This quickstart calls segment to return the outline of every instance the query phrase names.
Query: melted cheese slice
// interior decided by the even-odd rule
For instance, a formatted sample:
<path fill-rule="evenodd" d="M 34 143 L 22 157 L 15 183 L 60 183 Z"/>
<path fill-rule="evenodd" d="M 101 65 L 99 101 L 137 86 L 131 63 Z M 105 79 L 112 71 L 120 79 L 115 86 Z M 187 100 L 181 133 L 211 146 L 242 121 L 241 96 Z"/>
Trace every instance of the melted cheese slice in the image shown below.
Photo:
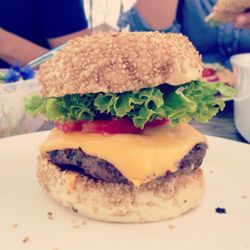
<path fill-rule="evenodd" d="M 80 148 L 87 154 L 101 158 L 111 163 L 129 180 L 136 186 L 139 186 L 144 183 L 163 175 L 168 171 L 175 172 L 181 159 L 198 143 L 206 142 L 206 138 L 198 131 L 187 124 L 183 124 L 176 127 L 170 128 L 165 126 L 161 126 L 154 128 L 147 129 L 141 134 L 124 134 L 106 135 L 93 133 L 83 134 L 79 132 L 65 133 L 56 128 L 51 131 L 47 139 L 40 147 L 40 152 L 48 152 L 54 150 L 61 150 L 69 148 L 74 149 Z"/>

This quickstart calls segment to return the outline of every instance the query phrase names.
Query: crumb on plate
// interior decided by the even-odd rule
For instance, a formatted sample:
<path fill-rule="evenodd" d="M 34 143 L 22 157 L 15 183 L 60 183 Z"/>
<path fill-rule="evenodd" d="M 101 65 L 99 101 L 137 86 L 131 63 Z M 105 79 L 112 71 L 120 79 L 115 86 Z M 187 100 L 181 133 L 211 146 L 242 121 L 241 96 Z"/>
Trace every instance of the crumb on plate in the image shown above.
<path fill-rule="evenodd" d="M 175 229 L 175 226 L 173 225 L 168 225 L 168 228 L 171 230 Z"/>
<path fill-rule="evenodd" d="M 26 237 L 24 237 L 22 241 L 23 243 L 27 243 L 30 239 L 27 235 Z"/>
<path fill-rule="evenodd" d="M 52 220 L 53 218 L 53 213 L 49 211 L 47 213 L 48 219 Z"/>
<path fill-rule="evenodd" d="M 226 214 L 227 213 L 225 208 L 218 207 L 215 209 L 216 213 L 222 214 Z"/>

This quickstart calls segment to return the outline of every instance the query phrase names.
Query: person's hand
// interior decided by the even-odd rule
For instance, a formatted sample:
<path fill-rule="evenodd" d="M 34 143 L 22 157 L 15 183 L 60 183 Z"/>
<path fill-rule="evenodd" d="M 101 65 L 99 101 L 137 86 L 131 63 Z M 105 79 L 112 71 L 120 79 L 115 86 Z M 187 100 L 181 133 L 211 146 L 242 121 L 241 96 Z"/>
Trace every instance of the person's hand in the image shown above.
<path fill-rule="evenodd" d="M 246 12 L 248 13 L 244 13 L 237 16 L 235 24 L 236 27 L 242 29 L 250 29 L 250 12 Z"/>

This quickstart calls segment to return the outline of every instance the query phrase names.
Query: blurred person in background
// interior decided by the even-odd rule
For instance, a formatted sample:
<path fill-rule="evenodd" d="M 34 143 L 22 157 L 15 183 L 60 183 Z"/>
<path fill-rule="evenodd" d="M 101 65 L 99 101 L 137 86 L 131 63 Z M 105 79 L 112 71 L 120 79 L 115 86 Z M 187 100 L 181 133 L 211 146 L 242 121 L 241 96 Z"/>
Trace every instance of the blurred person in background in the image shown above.
<path fill-rule="evenodd" d="M 162 32 L 180 32 L 187 36 L 196 47 L 202 55 L 204 63 L 219 63 L 227 67 L 230 67 L 229 58 L 234 54 L 250 52 L 250 13 L 247 13 L 239 15 L 235 24 L 221 24 L 217 26 L 214 26 L 204 21 L 205 17 L 210 13 L 217 0 L 137 0 L 134 6 L 127 12 L 122 14 L 118 23 L 121 29 L 128 25 L 130 30 L 131 31 L 151 31 L 158 30 Z"/>
<path fill-rule="evenodd" d="M 81 0 L 9 0 L 7 1 L 1 1 L 0 30 L 0 68 L 7 67 L 11 64 L 25 65 L 30 61 L 42 55 L 50 49 L 58 46 L 77 36 L 88 34 L 87 27 L 87 23 L 83 7 L 83 4 Z"/>

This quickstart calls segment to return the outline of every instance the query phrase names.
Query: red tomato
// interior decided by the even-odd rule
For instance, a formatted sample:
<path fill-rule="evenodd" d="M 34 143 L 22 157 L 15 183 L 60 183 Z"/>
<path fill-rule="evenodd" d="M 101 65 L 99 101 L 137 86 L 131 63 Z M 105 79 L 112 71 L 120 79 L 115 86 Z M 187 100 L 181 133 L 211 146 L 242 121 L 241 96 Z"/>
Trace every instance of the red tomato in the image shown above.
<path fill-rule="evenodd" d="M 132 120 L 131 120 L 127 118 L 122 118 L 124 119 L 118 119 L 104 120 L 100 120 L 89 122 L 83 125 L 82 128 L 82 132 L 91 133 L 89 132 L 96 133 L 107 133 L 111 134 L 124 133 L 130 133 L 134 134 L 142 132 L 141 131 L 141 129 L 134 126 Z"/>
<path fill-rule="evenodd" d="M 214 75 L 215 75 L 215 70 L 210 68 L 204 68 L 202 73 L 202 77 L 208 77 Z"/>
<path fill-rule="evenodd" d="M 102 120 L 90 121 L 92 122 L 84 121 L 77 121 L 79 122 L 68 121 L 63 124 L 55 123 L 55 126 L 59 129 L 66 133 L 76 131 L 80 131 L 84 133 L 94 133 L 123 134 L 127 134 L 125 133 L 136 134 L 140 133 L 144 130 L 135 127 L 132 120 L 128 118 L 123 118 L 121 119 Z M 151 122 L 146 123 L 144 128 L 153 127 L 163 125 L 167 123 L 169 121 L 165 118 L 161 120 L 155 120 Z"/>
<path fill-rule="evenodd" d="M 156 119 L 150 122 L 148 122 L 145 124 L 145 128 L 158 126 L 167 124 L 168 120 L 167 118 L 162 118 L 164 119 L 158 120 Z"/>
<path fill-rule="evenodd" d="M 59 129 L 66 133 L 76 131 L 81 131 L 83 123 L 82 121 L 67 121 L 62 124 L 58 122 L 55 122 L 54 125 Z"/>

